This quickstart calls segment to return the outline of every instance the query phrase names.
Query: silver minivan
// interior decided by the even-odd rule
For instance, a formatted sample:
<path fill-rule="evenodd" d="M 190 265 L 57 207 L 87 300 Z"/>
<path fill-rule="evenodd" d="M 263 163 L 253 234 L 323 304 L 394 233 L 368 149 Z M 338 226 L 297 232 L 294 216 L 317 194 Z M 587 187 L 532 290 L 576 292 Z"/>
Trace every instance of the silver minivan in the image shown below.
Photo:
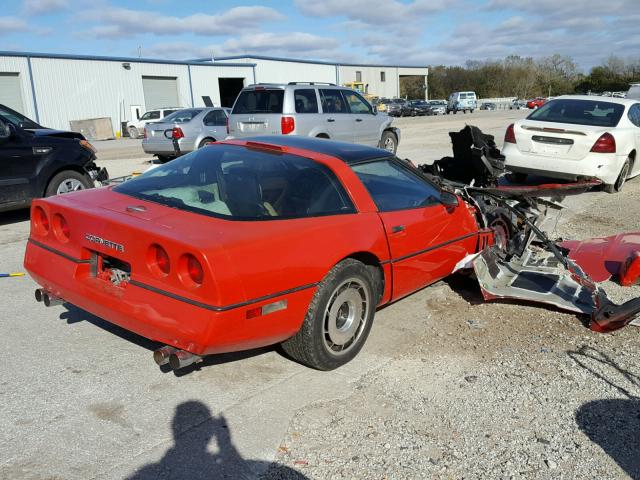
<path fill-rule="evenodd" d="M 357 92 L 351 89 L 330 84 L 292 82 L 288 84 L 258 84 L 245 87 L 238 95 L 229 118 L 229 137 L 234 138 L 270 134 L 280 135 L 284 134 L 310 136 L 379 147 L 395 153 L 400 139 L 400 130 L 391 126 L 393 119 L 387 115 L 379 112 Z"/>

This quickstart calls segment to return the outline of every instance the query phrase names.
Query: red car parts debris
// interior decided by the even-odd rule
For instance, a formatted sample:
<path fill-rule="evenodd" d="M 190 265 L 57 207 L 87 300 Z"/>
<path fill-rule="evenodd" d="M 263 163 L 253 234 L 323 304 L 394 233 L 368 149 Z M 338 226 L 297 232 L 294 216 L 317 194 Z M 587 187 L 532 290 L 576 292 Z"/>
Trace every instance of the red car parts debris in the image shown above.
<path fill-rule="evenodd" d="M 490 173 L 471 180 L 473 186 L 415 167 L 380 149 L 302 137 L 276 136 L 221 142 L 179 158 L 120 185 L 37 200 L 32 205 L 31 232 L 25 256 L 25 268 L 40 286 L 35 298 L 48 306 L 68 302 L 160 344 L 153 356 L 157 363 L 178 369 L 198 361 L 205 355 L 249 349 L 279 343 L 292 358 L 314 368 L 330 371 L 350 361 L 362 348 L 371 328 L 376 308 L 415 292 L 461 268 L 474 268 L 485 299 L 516 298 L 541 302 L 590 316 L 592 329 L 605 332 L 625 325 L 640 311 L 640 298 L 616 306 L 567 254 L 567 250 L 549 240 L 539 228 L 547 208 L 560 208 L 555 196 L 582 192 L 599 183 L 591 181 L 531 188 L 495 186 L 501 163 L 483 133 L 471 129 L 470 161 L 488 162 L 487 154 L 498 160 Z"/>

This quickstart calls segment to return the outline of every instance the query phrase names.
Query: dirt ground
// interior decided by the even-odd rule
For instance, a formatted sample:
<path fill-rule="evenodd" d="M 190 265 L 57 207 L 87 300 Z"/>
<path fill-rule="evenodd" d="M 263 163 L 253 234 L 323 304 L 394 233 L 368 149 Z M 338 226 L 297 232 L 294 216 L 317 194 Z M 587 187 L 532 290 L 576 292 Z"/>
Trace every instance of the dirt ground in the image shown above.
<path fill-rule="evenodd" d="M 591 333 L 578 316 L 518 302 L 483 302 L 475 280 L 456 275 L 380 310 L 364 350 L 353 362 L 333 372 L 314 372 L 292 362 L 273 349 L 217 356 L 179 375 L 161 372 L 152 362 L 153 344 L 70 305 L 45 308 L 33 301 L 34 284 L 28 277 L 1 279 L 0 334 L 5 348 L 0 380 L 0 479 L 207 479 L 232 478 L 297 479 L 587 479 L 640 478 L 640 379 L 638 329 L 632 326 L 611 334 Z M 618 195 L 591 193 L 565 200 L 568 208 L 547 224 L 554 237 L 583 238 L 640 230 L 640 180 L 634 180 Z M 501 141 L 506 125 L 527 112 L 493 111 L 455 116 L 399 119 L 396 123 L 403 130 L 399 154 L 421 164 L 451 153 L 448 132 L 472 122 Z M 26 212 L 0 214 L 0 271 L 19 271 L 29 227 Z M 136 140 L 126 144 L 98 144 L 101 162 L 120 175 L 146 167 Z M 606 282 L 617 300 L 640 295 L 640 287 L 625 289 Z"/>

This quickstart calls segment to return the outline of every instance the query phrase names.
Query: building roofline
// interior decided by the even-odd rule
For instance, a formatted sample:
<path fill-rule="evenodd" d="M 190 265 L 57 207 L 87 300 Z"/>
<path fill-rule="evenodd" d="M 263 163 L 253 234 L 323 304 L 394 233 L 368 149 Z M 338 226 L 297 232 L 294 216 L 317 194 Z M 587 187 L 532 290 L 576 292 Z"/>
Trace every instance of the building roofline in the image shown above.
<path fill-rule="evenodd" d="M 361 63 L 339 62 L 334 62 L 314 60 L 308 60 L 292 58 L 258 55 L 248 55 L 225 56 L 214 58 L 206 58 L 196 59 L 193 61 L 202 62 L 210 62 L 217 63 L 218 60 L 229 60 L 252 59 L 264 60 L 281 61 L 297 63 L 318 64 L 322 65 L 341 66 L 369 67 L 392 68 L 419 68 L 426 69 L 429 67 L 425 65 L 396 65 L 374 64 Z"/>
<path fill-rule="evenodd" d="M 0 50 L 0 57 L 48 58 L 53 59 L 91 60 L 96 61 L 111 61 L 116 62 L 139 63 L 167 64 L 176 65 L 209 66 L 250 67 L 257 65 L 254 63 L 249 63 L 217 62 L 208 64 L 204 61 L 190 60 L 183 61 L 177 60 L 168 60 L 149 58 L 125 57 L 104 56 L 90 55 L 62 54 L 31 52 L 5 51 Z"/>

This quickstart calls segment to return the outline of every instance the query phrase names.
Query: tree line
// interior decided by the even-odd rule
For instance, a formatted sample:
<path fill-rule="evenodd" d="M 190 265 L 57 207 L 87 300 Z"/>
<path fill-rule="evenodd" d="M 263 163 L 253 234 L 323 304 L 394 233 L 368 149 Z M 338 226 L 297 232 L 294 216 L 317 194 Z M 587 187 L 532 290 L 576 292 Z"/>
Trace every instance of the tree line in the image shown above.
<path fill-rule="evenodd" d="M 430 66 L 428 78 L 428 95 L 430 99 L 447 98 L 451 92 L 470 90 L 475 91 L 479 98 L 508 97 L 516 97 L 524 99 L 540 96 L 556 96 L 564 94 L 613 91 L 627 91 L 631 82 L 640 82 L 640 59 L 628 60 L 612 55 L 600 65 L 593 67 L 588 74 L 583 74 L 571 57 L 555 54 L 550 56 L 535 60 L 531 57 L 510 56 L 498 61 L 467 61 L 465 66 Z M 424 77 L 406 77 L 401 80 L 401 93 L 408 98 L 424 98 Z"/>

